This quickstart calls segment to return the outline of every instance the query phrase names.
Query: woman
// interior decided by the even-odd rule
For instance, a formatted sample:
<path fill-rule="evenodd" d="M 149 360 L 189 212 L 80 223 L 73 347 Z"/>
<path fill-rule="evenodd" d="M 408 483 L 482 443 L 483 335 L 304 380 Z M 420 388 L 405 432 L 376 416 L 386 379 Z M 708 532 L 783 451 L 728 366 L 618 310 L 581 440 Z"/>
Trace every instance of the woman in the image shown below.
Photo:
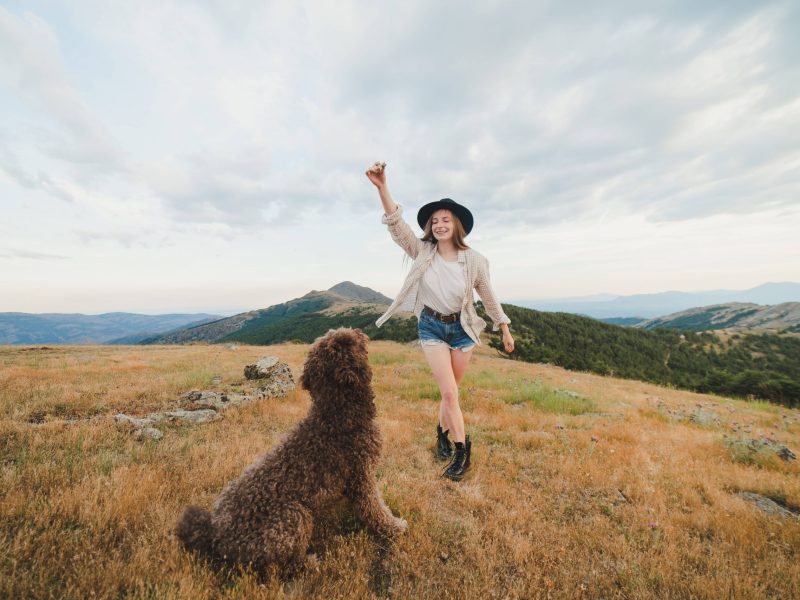
<path fill-rule="evenodd" d="M 393 202 L 386 183 L 385 163 L 376 163 L 366 171 L 367 178 L 377 187 L 384 211 L 382 222 L 387 225 L 393 239 L 415 261 L 399 293 L 387 311 L 375 324 L 380 327 L 393 313 L 412 310 L 419 320 L 419 334 L 421 346 L 441 392 L 437 433 L 437 455 L 440 460 L 451 460 L 443 475 L 459 482 L 470 467 L 471 442 L 465 432 L 463 415 L 459 405 L 458 386 L 467 369 L 474 346 L 480 344 L 480 334 L 486 324 L 477 314 L 474 305 L 473 288 L 479 294 L 496 330 L 502 329 L 504 349 L 510 353 L 515 347 L 508 327 L 510 320 L 505 314 L 490 285 L 488 261 L 464 242 L 464 237 L 472 230 L 473 218 L 469 210 L 448 198 L 427 204 L 418 211 L 417 220 L 425 233 L 418 239 L 402 217 L 402 208 Z M 448 431 L 455 443 L 455 453 L 448 437 Z"/>

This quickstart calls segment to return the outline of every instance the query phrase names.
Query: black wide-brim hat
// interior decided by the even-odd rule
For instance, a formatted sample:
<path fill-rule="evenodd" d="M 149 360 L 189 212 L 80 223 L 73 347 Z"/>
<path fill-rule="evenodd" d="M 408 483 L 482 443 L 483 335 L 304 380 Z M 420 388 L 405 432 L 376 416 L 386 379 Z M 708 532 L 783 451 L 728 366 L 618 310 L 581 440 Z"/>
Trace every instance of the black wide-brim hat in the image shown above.
<path fill-rule="evenodd" d="M 474 222 L 472 213 L 465 207 L 448 198 L 429 203 L 420 208 L 417 215 L 417 221 L 421 229 L 424 230 L 426 225 L 432 214 L 438 210 L 444 209 L 450 211 L 459 219 L 463 226 L 466 234 L 469 234 L 473 227 Z"/>

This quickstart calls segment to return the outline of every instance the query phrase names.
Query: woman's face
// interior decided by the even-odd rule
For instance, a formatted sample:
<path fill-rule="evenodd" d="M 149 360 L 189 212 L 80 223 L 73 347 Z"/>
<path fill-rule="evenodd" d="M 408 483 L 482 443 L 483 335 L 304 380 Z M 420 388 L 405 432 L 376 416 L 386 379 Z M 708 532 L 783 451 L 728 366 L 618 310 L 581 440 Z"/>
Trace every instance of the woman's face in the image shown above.
<path fill-rule="evenodd" d="M 452 239 L 454 231 L 454 219 L 451 211 L 444 209 L 440 209 L 433 213 L 431 217 L 431 230 L 437 241 L 444 241 Z"/>

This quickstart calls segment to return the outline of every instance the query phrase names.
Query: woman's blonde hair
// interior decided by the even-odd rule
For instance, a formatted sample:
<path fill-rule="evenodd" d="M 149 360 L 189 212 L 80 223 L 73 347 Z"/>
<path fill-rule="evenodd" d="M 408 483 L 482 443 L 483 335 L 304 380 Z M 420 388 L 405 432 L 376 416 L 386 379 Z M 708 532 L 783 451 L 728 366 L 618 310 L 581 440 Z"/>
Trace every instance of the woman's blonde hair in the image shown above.
<path fill-rule="evenodd" d="M 467 235 L 463 226 L 460 220 L 453 212 L 446 209 L 441 209 L 450 213 L 454 225 L 453 238 L 453 243 L 458 250 L 465 250 L 469 248 L 464 239 Z M 424 229 L 423 235 L 420 239 L 423 241 L 438 243 L 432 231 L 432 225 L 433 213 L 428 219 Z"/>

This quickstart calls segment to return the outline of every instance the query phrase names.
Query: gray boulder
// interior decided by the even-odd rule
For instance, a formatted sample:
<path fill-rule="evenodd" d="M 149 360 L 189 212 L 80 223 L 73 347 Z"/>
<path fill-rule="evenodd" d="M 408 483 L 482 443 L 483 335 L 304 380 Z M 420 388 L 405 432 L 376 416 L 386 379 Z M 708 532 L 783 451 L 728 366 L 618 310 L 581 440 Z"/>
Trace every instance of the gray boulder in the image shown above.
<path fill-rule="evenodd" d="M 145 428 L 136 429 L 133 435 L 135 439 L 139 440 L 143 440 L 146 438 L 157 440 L 161 439 L 163 437 L 163 433 L 159 430 L 155 428 L 149 427 L 143 427 Z"/>
<path fill-rule="evenodd" d="M 773 500 L 769 498 L 753 492 L 739 492 L 736 495 L 748 502 L 752 503 L 764 513 L 770 515 L 775 515 L 783 517 L 796 517 L 795 513 L 782 506 Z"/>
<path fill-rule="evenodd" d="M 726 445 L 737 455 L 746 459 L 753 459 L 759 455 L 764 456 L 772 454 L 785 461 L 791 461 L 796 460 L 796 455 L 790 448 L 771 438 L 763 436 L 762 437 L 749 439 L 739 437 L 726 440 Z"/>
<path fill-rule="evenodd" d="M 120 426 L 133 430 L 133 434 L 138 440 L 147 437 L 160 440 L 164 433 L 152 426 L 157 423 L 180 423 L 197 424 L 209 422 L 221 418 L 217 411 L 212 409 L 201 409 L 197 410 L 178 410 L 153 413 L 143 417 L 135 417 L 121 413 L 114 416 L 114 421 Z"/>
<path fill-rule="evenodd" d="M 160 413 L 154 413 L 148 416 L 159 421 L 166 421 L 172 423 L 182 423 L 197 424 L 204 423 L 216 420 L 222 417 L 217 411 L 210 409 L 202 409 L 198 410 L 180 410 L 168 411 Z"/>
<path fill-rule="evenodd" d="M 118 424 L 131 426 L 136 429 L 141 429 L 151 425 L 156 422 L 148 417 L 135 417 L 121 413 L 114 416 L 114 421 Z"/>
<path fill-rule="evenodd" d="M 211 409 L 217 411 L 224 410 L 232 406 L 240 405 L 250 401 L 252 398 L 250 395 L 221 392 L 193 390 L 186 393 L 181 396 L 179 402 L 181 406 L 189 410 Z"/>
<path fill-rule="evenodd" d="M 244 370 L 244 374 L 247 379 L 259 379 L 271 377 L 273 376 L 273 372 L 279 364 L 285 364 L 280 362 L 278 358 L 274 356 L 268 356 L 260 358 L 256 363 L 245 366 Z"/>
<path fill-rule="evenodd" d="M 274 356 L 262 357 L 256 364 L 247 365 L 244 370 L 245 377 L 250 380 L 259 380 L 259 386 L 257 390 L 257 397 L 261 399 L 270 397 L 281 398 L 285 397 L 288 392 L 295 389 L 295 382 L 289 366 Z"/>

